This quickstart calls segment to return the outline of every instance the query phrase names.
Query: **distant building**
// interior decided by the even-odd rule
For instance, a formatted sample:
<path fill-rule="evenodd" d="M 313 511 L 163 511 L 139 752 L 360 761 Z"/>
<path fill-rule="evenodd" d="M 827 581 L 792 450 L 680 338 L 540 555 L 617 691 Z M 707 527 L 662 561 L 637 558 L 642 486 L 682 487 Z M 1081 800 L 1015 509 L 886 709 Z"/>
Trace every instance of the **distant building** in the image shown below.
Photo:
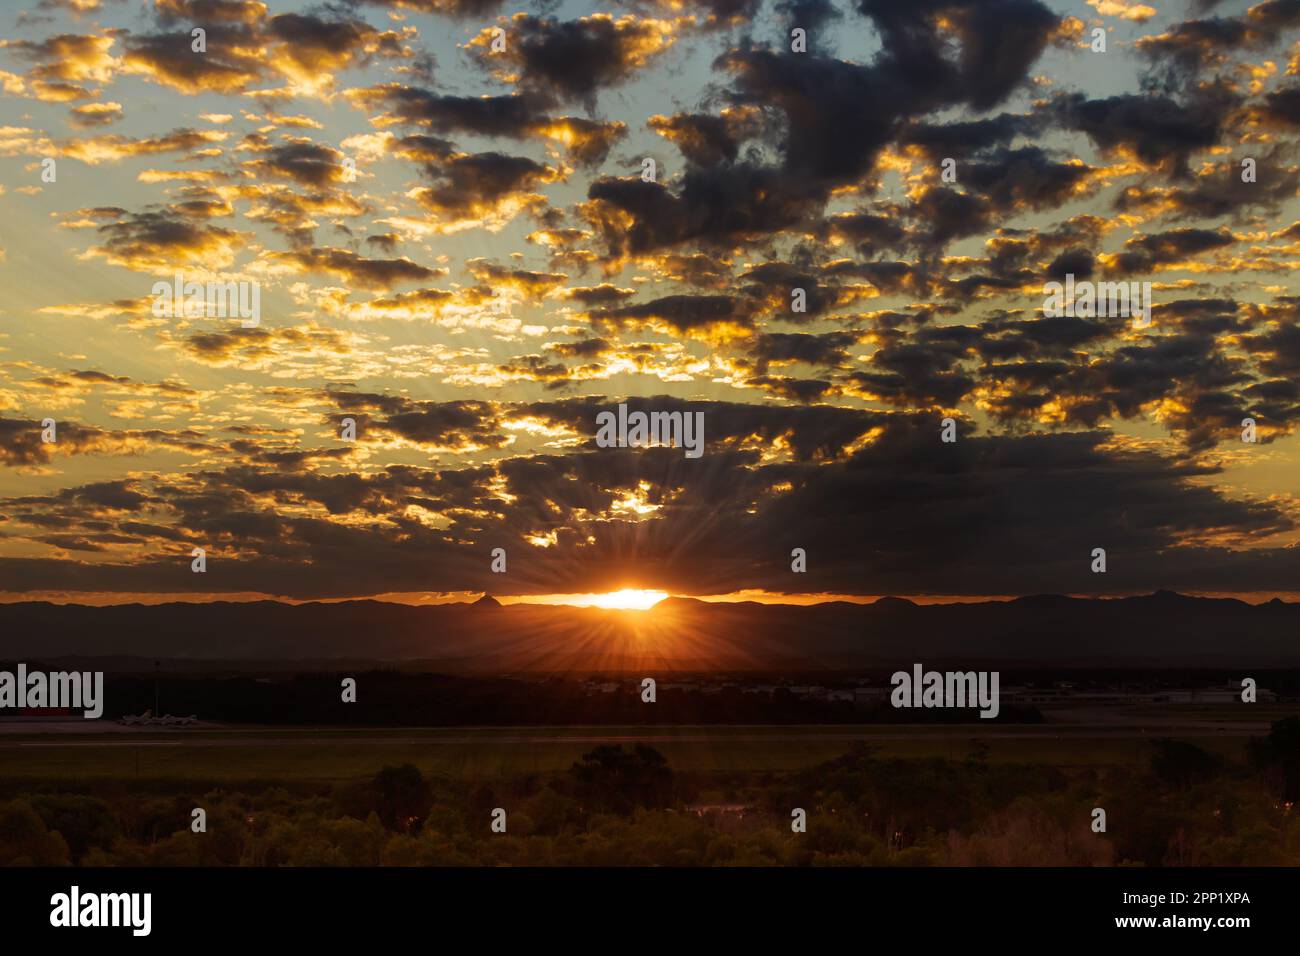
<path fill-rule="evenodd" d="M 859 709 L 869 709 L 888 699 L 890 688 L 886 687 L 860 687 L 853 689 L 853 698 L 854 706 Z"/>
<path fill-rule="evenodd" d="M 742 817 L 753 810 L 754 808 L 744 804 L 704 804 L 688 805 L 685 810 L 702 817 L 712 813 L 725 816 L 737 816 Z"/>

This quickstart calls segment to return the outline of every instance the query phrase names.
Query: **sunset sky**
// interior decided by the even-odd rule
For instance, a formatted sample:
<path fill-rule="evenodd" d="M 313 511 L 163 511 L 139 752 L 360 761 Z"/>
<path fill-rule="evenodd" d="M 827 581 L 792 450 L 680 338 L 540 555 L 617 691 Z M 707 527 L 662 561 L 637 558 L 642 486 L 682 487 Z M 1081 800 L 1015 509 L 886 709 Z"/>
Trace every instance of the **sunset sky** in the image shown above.
<path fill-rule="evenodd" d="M 395 599 L 592 594 L 628 587 L 704 596 L 1119 594 L 1158 588 L 1262 596 L 1300 592 L 1300 199 L 1300 2 L 672 0 L 521 4 L 483 0 L 384 0 L 316 5 L 250 0 L 18 0 L 0 13 L 0 589 L 3 599 L 135 600 L 177 596 Z M 706 450 L 597 448 L 595 415 L 622 402 L 637 410 L 703 411 Z M 261 325 L 245 329 L 237 318 L 154 316 L 151 289 L 175 276 L 261 283 Z M 1044 317 L 1044 283 L 1064 277 L 1152 282 L 1153 319 Z M 807 53 L 791 52 L 791 28 L 807 30 Z M 192 548 L 207 548 L 207 572 L 191 572 Z M 957 419 L 958 441 L 940 441 L 942 418 Z M 808 571 L 791 571 L 791 549 L 806 548 Z M 1089 571 L 1096 547 L 1107 549 L 1107 573 Z M 507 573 L 491 572 L 492 549 L 506 549 Z M 1246 416 L 1258 422 L 1258 443 L 1241 441 Z M 41 442 L 44 418 L 57 421 L 57 443 Z M 193 27 L 206 30 L 206 53 L 191 51 Z M 807 291 L 807 312 L 790 310 L 794 288 Z M 1091 50 L 1093 27 L 1106 29 L 1106 52 Z M 943 159 L 955 159 L 956 183 L 941 180 Z M 339 439 L 349 416 L 358 440 Z"/>

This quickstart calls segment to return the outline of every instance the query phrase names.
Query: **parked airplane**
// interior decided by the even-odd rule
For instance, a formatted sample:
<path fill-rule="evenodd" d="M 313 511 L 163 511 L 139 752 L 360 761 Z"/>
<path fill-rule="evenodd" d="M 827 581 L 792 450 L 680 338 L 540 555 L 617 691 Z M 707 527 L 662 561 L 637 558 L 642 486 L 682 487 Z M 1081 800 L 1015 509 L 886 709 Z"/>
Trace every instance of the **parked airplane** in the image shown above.
<path fill-rule="evenodd" d="M 129 726 L 187 726 L 197 723 L 197 715 L 190 715 L 184 718 L 167 714 L 160 717 L 153 717 L 151 709 L 139 715 L 126 715 L 120 719 L 119 723 Z"/>

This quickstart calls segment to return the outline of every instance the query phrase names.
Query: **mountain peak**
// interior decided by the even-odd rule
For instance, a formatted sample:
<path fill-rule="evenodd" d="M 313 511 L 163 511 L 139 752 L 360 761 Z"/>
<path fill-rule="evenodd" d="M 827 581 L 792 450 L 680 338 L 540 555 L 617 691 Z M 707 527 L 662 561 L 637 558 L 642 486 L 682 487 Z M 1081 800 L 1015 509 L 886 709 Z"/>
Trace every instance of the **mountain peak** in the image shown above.
<path fill-rule="evenodd" d="M 471 606 L 475 607 L 490 608 L 498 608 L 502 607 L 501 603 L 489 594 L 485 593 L 477 601 L 473 602 Z"/>

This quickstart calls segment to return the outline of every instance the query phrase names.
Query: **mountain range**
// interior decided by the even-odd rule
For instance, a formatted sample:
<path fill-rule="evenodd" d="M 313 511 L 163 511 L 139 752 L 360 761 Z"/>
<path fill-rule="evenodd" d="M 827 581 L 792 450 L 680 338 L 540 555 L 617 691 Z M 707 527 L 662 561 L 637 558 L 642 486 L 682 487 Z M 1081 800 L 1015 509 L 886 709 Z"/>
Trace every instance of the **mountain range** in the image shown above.
<path fill-rule="evenodd" d="M 488 595 L 473 603 L 415 606 L 366 600 L 300 604 L 272 602 L 91 606 L 28 602 L 0 605 L 0 659 L 131 658 L 200 662 L 419 661 L 450 673 L 592 672 L 830 670 L 941 664 L 976 664 L 1174 668 L 1300 666 L 1300 605 L 1275 600 L 1257 606 L 1235 599 L 1193 597 L 1162 591 L 1138 597 L 1098 599 L 1044 595 L 971 603 L 926 605 L 885 597 L 872 604 L 837 602 L 809 605 L 707 602 L 671 597 L 645 612 L 549 605 L 501 604 Z"/>

